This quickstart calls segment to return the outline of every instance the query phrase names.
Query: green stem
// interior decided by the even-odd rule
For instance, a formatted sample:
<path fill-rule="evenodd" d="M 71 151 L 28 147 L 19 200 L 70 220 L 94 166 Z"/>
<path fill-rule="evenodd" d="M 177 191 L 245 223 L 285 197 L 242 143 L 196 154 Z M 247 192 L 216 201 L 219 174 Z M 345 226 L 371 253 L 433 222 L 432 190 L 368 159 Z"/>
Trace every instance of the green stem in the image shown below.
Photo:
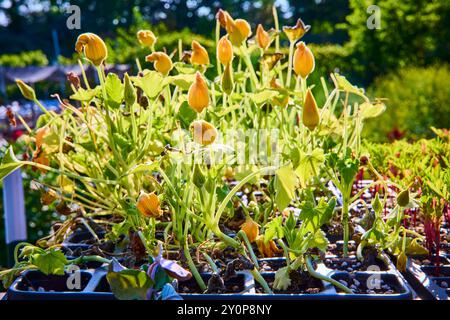
<path fill-rule="evenodd" d="M 321 274 L 315 271 L 312 264 L 311 258 L 308 255 L 306 258 L 306 265 L 307 269 L 311 276 L 317 279 L 328 282 L 342 290 L 344 292 L 348 294 L 355 294 L 352 290 L 345 286 L 341 283 L 331 278 Z"/>
<path fill-rule="evenodd" d="M 254 278 L 263 288 L 266 294 L 273 294 L 273 293 L 266 281 L 261 275 L 257 269 L 256 268 L 251 272 Z"/>
<path fill-rule="evenodd" d="M 189 250 L 189 246 L 186 239 L 184 242 L 183 249 L 184 254 L 187 260 L 188 265 L 196 281 L 200 288 L 202 292 L 206 291 L 207 287 L 204 282 L 199 272 L 198 271 L 192 258 Z"/>
<path fill-rule="evenodd" d="M 244 241 L 248 250 L 253 263 L 257 269 L 261 268 L 259 266 L 258 260 L 254 252 L 251 244 L 247 236 L 243 230 L 239 231 L 238 236 L 242 238 Z"/>

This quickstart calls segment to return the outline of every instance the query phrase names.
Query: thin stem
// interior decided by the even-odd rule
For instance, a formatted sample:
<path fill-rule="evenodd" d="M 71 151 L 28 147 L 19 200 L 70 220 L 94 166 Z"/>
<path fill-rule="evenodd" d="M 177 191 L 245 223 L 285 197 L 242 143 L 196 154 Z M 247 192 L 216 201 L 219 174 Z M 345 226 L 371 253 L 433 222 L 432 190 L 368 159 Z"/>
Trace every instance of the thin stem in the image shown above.
<path fill-rule="evenodd" d="M 341 283 L 331 278 L 321 274 L 315 271 L 312 264 L 311 257 L 307 256 L 306 259 L 306 265 L 307 269 L 311 276 L 317 279 L 322 280 L 328 282 L 342 290 L 344 292 L 348 294 L 355 294 L 352 290 L 345 286 Z"/>

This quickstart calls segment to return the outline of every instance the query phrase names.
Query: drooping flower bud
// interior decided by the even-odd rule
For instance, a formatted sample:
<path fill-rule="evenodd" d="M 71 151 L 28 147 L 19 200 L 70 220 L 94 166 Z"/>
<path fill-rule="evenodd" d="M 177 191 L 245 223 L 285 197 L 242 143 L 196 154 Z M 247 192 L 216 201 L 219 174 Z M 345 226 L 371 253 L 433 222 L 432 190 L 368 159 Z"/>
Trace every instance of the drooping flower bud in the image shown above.
<path fill-rule="evenodd" d="M 139 43 L 144 46 L 151 48 L 154 46 L 157 40 L 157 39 L 153 32 L 149 30 L 140 30 L 139 32 L 138 30 L 137 36 Z"/>
<path fill-rule="evenodd" d="M 300 19 L 298 19 L 297 23 L 295 26 L 291 27 L 283 27 L 283 30 L 290 41 L 291 42 L 293 43 L 297 41 L 303 37 L 311 28 L 311 26 L 307 25 L 305 25 L 303 21 Z"/>
<path fill-rule="evenodd" d="M 133 85 L 129 76 L 128 73 L 125 73 L 124 80 L 124 98 L 126 105 L 130 107 L 130 108 L 135 104 L 137 97 L 136 90 Z"/>
<path fill-rule="evenodd" d="M 74 72 L 70 72 L 68 73 L 67 74 L 67 79 L 68 81 L 74 88 L 78 90 L 81 86 L 80 78 Z"/>
<path fill-rule="evenodd" d="M 234 57 L 233 47 L 231 42 L 229 41 L 227 36 L 224 36 L 219 40 L 217 48 L 217 53 L 218 59 L 223 65 L 227 65 L 231 63 Z"/>
<path fill-rule="evenodd" d="M 294 57 L 294 61 L 293 65 L 295 73 L 305 79 L 314 71 L 315 67 L 315 59 L 313 54 L 311 50 L 306 46 L 304 42 L 300 42 L 297 46 Z"/>
<path fill-rule="evenodd" d="M 252 32 L 249 24 L 246 20 L 242 19 L 238 19 L 234 20 L 227 12 L 225 12 L 226 22 L 226 28 L 229 38 L 233 45 L 240 47 L 247 38 L 251 36 Z"/>
<path fill-rule="evenodd" d="M 211 124 L 203 120 L 198 120 L 200 121 L 196 121 L 191 124 L 191 129 L 193 132 L 193 140 L 197 143 L 206 146 L 210 145 L 214 143 L 218 135 L 218 133 L 215 127 Z"/>
<path fill-rule="evenodd" d="M 106 45 L 102 39 L 98 35 L 91 33 L 84 33 L 79 36 L 77 40 L 75 48 L 78 53 L 84 53 L 87 59 L 91 61 L 97 67 L 101 65 L 106 59 L 108 55 L 108 51 Z"/>
<path fill-rule="evenodd" d="M 188 105 L 198 113 L 201 113 L 204 109 L 208 107 L 209 103 L 209 93 L 207 84 L 200 72 L 197 72 L 194 83 L 191 86 L 188 93 Z"/>
<path fill-rule="evenodd" d="M 271 41 L 269 34 L 266 32 L 261 24 L 259 24 L 257 28 L 257 42 L 259 47 L 265 51 L 266 50 L 267 50 L 270 45 Z"/>
<path fill-rule="evenodd" d="M 241 225 L 241 230 L 245 233 L 247 237 L 250 242 L 251 243 L 255 242 L 255 241 L 259 235 L 259 226 L 253 219 L 249 218 L 248 217 L 245 223 Z"/>
<path fill-rule="evenodd" d="M 302 116 L 303 123 L 309 130 L 313 131 L 318 125 L 320 121 L 320 116 L 316 101 L 311 91 L 312 90 L 308 90 L 306 96 L 304 104 L 303 113 L 303 118 Z"/>
<path fill-rule="evenodd" d="M 255 241 L 257 245 L 259 251 L 261 255 L 265 258 L 272 258 L 277 254 L 282 252 L 282 250 L 278 248 L 273 240 L 266 242 L 264 236 L 263 237 L 262 235 L 257 237 Z"/>
<path fill-rule="evenodd" d="M 154 193 L 149 194 L 142 192 L 138 200 L 137 207 L 137 208 L 141 214 L 147 217 L 158 219 L 159 218 L 163 215 L 163 212 L 160 207 L 160 201 L 157 195 Z"/>
<path fill-rule="evenodd" d="M 204 173 L 201 168 L 199 164 L 195 164 L 194 169 L 193 178 L 193 182 L 196 187 L 200 189 L 204 186 L 206 182 L 206 178 Z"/>
<path fill-rule="evenodd" d="M 154 68 L 159 72 L 164 75 L 167 75 L 172 70 L 173 66 L 171 58 L 165 53 L 163 52 L 155 52 L 145 58 L 147 62 L 154 62 Z"/>
<path fill-rule="evenodd" d="M 26 100 L 35 101 L 36 99 L 36 95 L 34 89 L 26 84 L 21 80 L 16 80 L 16 83 L 20 90 L 24 98 L 28 99 Z"/>
<path fill-rule="evenodd" d="M 192 55 L 190 59 L 191 64 L 195 65 L 209 65 L 210 61 L 208 53 L 206 49 L 198 42 L 194 40 L 192 42 Z"/>
<path fill-rule="evenodd" d="M 398 256 L 397 261 L 397 269 L 401 272 L 406 272 L 407 264 L 408 259 L 405 253 L 403 252 Z"/>

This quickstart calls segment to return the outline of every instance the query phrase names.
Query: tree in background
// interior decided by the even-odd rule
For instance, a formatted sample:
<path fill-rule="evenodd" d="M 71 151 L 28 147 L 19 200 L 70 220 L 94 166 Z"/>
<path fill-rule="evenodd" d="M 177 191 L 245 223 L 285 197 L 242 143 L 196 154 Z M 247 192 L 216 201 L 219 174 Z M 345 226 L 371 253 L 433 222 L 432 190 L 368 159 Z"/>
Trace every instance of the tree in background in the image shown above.
<path fill-rule="evenodd" d="M 438 60 L 450 61 L 450 49 L 448 21 L 450 21 L 450 0 L 405 0 L 401 1 L 393 0 L 350 0 L 350 6 L 352 13 L 347 17 L 350 40 L 349 45 L 354 57 L 360 64 L 359 73 L 363 75 L 362 80 L 367 79 L 369 80 L 380 74 L 385 74 L 389 71 L 410 66 L 422 66 L 430 64 Z M 368 13 L 367 8 L 374 3 L 381 9 L 381 30 L 370 30 L 367 26 Z"/>

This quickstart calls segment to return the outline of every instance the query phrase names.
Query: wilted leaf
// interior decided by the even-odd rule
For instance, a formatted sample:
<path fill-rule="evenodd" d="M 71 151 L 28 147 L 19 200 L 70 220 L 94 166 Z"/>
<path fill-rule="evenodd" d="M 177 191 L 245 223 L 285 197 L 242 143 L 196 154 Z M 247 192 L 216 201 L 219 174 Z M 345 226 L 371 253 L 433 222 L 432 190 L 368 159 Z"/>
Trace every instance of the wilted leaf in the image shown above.
<path fill-rule="evenodd" d="M 65 256 L 61 251 L 57 251 L 52 249 L 44 253 L 39 253 L 32 256 L 30 261 L 34 265 L 39 268 L 40 271 L 46 275 L 65 275 L 64 269 L 68 262 Z"/>

